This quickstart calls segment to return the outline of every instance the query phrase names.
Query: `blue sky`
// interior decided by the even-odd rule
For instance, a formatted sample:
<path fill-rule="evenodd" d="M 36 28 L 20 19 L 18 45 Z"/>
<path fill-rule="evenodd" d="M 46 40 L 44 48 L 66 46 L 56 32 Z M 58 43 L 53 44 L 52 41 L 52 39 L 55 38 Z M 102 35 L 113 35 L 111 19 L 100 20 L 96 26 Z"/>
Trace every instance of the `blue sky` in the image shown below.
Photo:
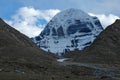
<path fill-rule="evenodd" d="M 120 4 L 119 6 L 120 0 L 0 0 L 0 17 L 2 18 L 11 25 L 15 28 L 19 30 L 21 32 L 25 34 L 30 37 L 32 37 L 38 35 L 38 33 L 40 33 L 46 24 L 54 15 L 63 10 L 70 8 L 75 8 L 80 9 L 90 14 L 98 17 L 103 25 L 104 26 L 106 26 L 113 22 L 115 19 L 120 17 Z M 32 23 L 28 21 L 30 20 L 26 20 L 26 16 L 34 22 L 33 24 L 27 25 L 28 23 Z M 30 34 L 31 30 L 31 29 L 35 28 L 33 34 L 35 35 Z M 109 20 L 109 22 L 105 22 L 108 18 Z M 25 14 L 29 14 L 30 12 L 30 15 L 29 16 Z M 34 13 L 34 14 L 31 13 L 35 12 Z M 21 15 L 22 17 L 22 18 L 20 17 Z M 22 26 L 17 26 L 20 25 Z M 23 23 L 22 21 L 23 19 Z M 16 25 L 15 23 L 16 21 Z M 19 22 L 20 21 L 22 22 Z M 25 27 L 22 27 L 23 26 Z M 29 27 L 30 26 L 32 27 Z"/>

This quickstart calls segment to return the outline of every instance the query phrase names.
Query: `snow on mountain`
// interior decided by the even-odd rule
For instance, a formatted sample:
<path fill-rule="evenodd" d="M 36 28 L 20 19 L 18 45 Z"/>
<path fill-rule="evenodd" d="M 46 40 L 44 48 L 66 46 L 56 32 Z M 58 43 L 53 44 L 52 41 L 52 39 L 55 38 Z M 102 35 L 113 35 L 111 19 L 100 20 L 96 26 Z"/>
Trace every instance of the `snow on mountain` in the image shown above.
<path fill-rule="evenodd" d="M 39 47 L 46 51 L 51 52 L 57 54 L 66 53 L 64 52 L 78 50 L 82 50 L 91 44 L 96 37 L 103 29 L 101 24 L 97 17 L 94 17 L 90 16 L 86 13 L 78 9 L 68 9 L 59 13 L 55 16 L 53 18 L 47 25 L 41 33 L 40 35 L 32 39 Z"/>

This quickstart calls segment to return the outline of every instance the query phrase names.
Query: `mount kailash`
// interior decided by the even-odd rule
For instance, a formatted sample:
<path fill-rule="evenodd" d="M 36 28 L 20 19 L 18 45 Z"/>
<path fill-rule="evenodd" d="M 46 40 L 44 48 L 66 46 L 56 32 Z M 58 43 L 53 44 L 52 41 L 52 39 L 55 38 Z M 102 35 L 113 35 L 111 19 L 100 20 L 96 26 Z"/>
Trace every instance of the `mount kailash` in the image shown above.
<path fill-rule="evenodd" d="M 32 38 L 33 42 L 34 42 L 42 49 L 46 51 L 51 52 L 57 54 L 65 53 L 65 52 L 77 50 L 82 50 L 90 45 L 94 40 L 98 34 L 102 31 L 103 31 L 103 28 L 100 22 L 97 17 L 95 17 L 91 16 L 84 12 L 78 9 L 68 9 L 61 12 L 54 16 L 46 26 L 43 31 L 39 35 L 34 38 Z"/>

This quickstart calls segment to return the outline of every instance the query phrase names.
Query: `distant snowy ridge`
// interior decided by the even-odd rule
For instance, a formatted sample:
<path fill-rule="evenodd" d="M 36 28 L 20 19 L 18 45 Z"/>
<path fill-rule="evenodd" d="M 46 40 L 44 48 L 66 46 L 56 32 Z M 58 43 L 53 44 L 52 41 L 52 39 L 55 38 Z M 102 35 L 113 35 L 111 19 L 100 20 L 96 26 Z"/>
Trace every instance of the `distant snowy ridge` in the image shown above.
<path fill-rule="evenodd" d="M 71 8 L 73 9 L 68 9 L 59 13 L 55 16 L 53 18 L 47 25 L 41 33 L 40 35 L 32 39 L 39 47 L 46 51 L 51 52 L 57 54 L 66 53 L 64 52 L 78 50 L 82 50 L 88 46 L 90 46 L 90 45 L 96 37 L 103 29 L 101 24 L 97 17 L 94 17 L 90 16 L 86 13 L 78 9 L 75 9 Z"/>

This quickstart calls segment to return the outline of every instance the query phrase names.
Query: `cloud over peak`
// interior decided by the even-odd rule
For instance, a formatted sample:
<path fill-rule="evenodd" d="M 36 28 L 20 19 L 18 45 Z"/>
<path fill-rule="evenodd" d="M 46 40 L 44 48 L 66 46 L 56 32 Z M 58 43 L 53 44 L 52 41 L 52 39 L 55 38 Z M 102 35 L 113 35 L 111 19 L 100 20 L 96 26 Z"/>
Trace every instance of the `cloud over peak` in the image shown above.
<path fill-rule="evenodd" d="M 103 14 L 100 14 L 88 13 L 89 15 L 98 17 L 104 29 L 109 25 L 115 22 L 116 19 L 120 19 L 118 16 L 111 14 L 107 15 Z"/>
<path fill-rule="evenodd" d="M 60 12 L 60 10 L 59 9 L 55 9 L 41 10 L 36 9 L 32 7 L 21 7 L 17 12 L 17 13 L 12 16 L 11 19 L 12 20 L 7 20 L 5 21 L 16 29 L 20 31 L 22 33 L 28 36 L 29 37 L 33 37 L 38 36 L 45 26 L 56 14 Z M 98 17 L 102 24 L 105 29 L 108 25 L 109 25 L 113 23 L 116 19 L 120 19 L 119 17 L 113 14 L 107 14 L 109 15 L 101 14 L 88 13 L 89 15 Z"/>
<path fill-rule="evenodd" d="M 15 15 L 13 15 L 11 20 L 6 21 L 7 23 L 11 25 L 16 29 L 20 31 L 22 33 L 23 33 L 29 37 L 33 37 L 39 35 L 37 34 L 41 34 L 40 33 L 43 29 L 43 28 L 46 24 L 48 22 L 52 19 L 51 18 L 59 12 L 61 11 L 57 9 L 42 10 L 35 9 L 32 7 L 23 7 L 19 9 Z M 43 19 L 44 21 L 42 24 L 38 21 L 42 21 Z"/>

